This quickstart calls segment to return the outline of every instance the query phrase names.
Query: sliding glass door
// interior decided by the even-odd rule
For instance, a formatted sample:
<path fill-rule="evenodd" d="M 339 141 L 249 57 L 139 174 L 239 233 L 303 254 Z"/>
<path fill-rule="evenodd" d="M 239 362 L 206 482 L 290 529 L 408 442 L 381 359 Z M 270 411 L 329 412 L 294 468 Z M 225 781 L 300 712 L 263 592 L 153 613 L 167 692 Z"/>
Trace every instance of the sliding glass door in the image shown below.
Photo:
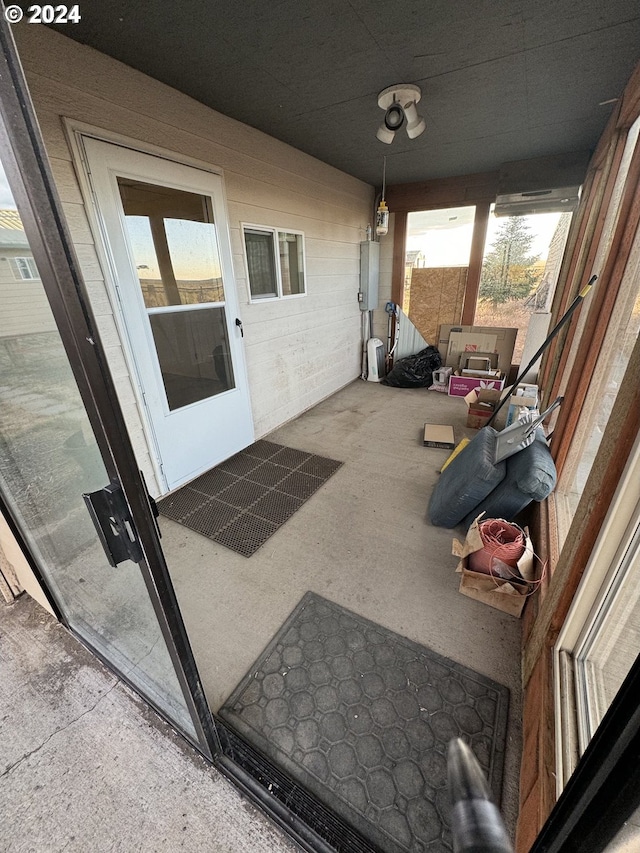
<path fill-rule="evenodd" d="M 213 730 L 160 547 L 149 500 L 134 457 L 77 270 L 77 266 L 61 215 L 11 39 L 4 26 L 0 31 L 0 373 L 0 507 L 29 556 L 55 608 L 66 625 L 206 755 L 212 754 Z"/>

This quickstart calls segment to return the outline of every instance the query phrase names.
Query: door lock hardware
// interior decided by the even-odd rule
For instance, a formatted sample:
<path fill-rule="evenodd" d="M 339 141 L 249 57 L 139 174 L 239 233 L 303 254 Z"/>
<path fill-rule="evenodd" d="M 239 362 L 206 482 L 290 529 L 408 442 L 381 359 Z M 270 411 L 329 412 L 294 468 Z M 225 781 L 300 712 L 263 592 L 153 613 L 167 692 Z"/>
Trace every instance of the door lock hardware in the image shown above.
<path fill-rule="evenodd" d="M 244 335 L 243 326 L 242 320 L 241 322 L 240 318 L 236 318 L 235 321 L 235 325 L 239 328 L 241 333 L 241 337 L 245 336 Z"/>
<path fill-rule="evenodd" d="M 143 557 L 143 552 L 131 514 L 121 486 L 116 481 L 97 491 L 82 495 L 109 563 L 113 567 L 127 560 L 138 563 Z"/>

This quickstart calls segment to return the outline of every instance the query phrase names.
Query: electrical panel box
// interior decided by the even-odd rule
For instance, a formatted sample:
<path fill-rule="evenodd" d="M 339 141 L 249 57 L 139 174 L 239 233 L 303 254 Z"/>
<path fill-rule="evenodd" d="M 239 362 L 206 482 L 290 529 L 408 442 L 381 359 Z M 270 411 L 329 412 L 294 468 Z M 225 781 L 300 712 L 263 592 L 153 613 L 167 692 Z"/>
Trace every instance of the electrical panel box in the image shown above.
<path fill-rule="evenodd" d="M 372 311 L 378 307 L 379 295 L 379 275 L 380 243 L 371 241 L 360 242 L 360 281 L 359 302 L 361 311 Z"/>

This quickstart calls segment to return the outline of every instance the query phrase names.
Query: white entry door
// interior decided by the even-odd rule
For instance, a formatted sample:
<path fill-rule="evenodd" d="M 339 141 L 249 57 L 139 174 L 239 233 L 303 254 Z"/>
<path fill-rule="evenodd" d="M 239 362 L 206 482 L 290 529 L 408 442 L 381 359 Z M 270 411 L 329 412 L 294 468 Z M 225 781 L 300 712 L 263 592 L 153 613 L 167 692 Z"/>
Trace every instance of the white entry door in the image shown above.
<path fill-rule="evenodd" d="M 241 322 L 239 318 L 221 176 L 99 140 L 87 138 L 83 140 L 98 211 L 114 272 L 116 287 L 146 414 L 147 426 L 153 437 L 152 456 L 158 457 L 159 476 L 164 490 L 172 490 L 252 443 L 254 436 L 243 351 Z"/>

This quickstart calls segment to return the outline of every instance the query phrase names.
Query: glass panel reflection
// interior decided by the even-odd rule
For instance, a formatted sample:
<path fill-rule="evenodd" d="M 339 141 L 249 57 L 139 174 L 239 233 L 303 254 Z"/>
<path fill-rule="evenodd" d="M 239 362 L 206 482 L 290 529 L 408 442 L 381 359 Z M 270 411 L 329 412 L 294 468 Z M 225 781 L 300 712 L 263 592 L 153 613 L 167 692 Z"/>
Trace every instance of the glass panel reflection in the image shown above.
<path fill-rule="evenodd" d="M 585 639 L 583 647 L 577 655 L 578 669 L 584 684 L 591 736 L 595 733 L 640 652 L 640 586 L 638 582 L 640 575 L 640 524 L 638 524 L 598 617 Z"/>
<path fill-rule="evenodd" d="M 259 298 L 278 297 L 277 281 L 276 264 L 274 249 L 273 233 L 269 231 L 260 231 L 255 229 L 245 228 L 244 234 L 248 267 L 250 289 L 252 298 Z"/>
<path fill-rule="evenodd" d="M 169 408 L 173 410 L 216 395 L 235 387 L 224 308 L 207 308 L 188 311 L 150 313 L 150 320 Z"/>
<path fill-rule="evenodd" d="M 124 210 L 126 227 L 146 308 L 180 305 L 224 302 L 224 292 L 216 233 L 210 199 L 205 196 L 118 177 L 118 185 Z"/>
<path fill-rule="evenodd" d="M 109 481 L 34 262 L 26 236 L 3 171 L 0 166 L 0 192 L 5 208 L 0 210 L 0 377 L 0 488 L 43 575 L 73 628 L 187 733 L 196 738 L 188 708 L 138 565 L 128 561 L 113 569 L 107 563 L 81 494 L 103 488 Z"/>
<path fill-rule="evenodd" d="M 301 294 L 305 292 L 303 257 L 303 237 L 299 234 L 283 232 L 278 232 L 279 250 L 282 281 L 282 292 L 284 296 L 290 295 Z"/>

